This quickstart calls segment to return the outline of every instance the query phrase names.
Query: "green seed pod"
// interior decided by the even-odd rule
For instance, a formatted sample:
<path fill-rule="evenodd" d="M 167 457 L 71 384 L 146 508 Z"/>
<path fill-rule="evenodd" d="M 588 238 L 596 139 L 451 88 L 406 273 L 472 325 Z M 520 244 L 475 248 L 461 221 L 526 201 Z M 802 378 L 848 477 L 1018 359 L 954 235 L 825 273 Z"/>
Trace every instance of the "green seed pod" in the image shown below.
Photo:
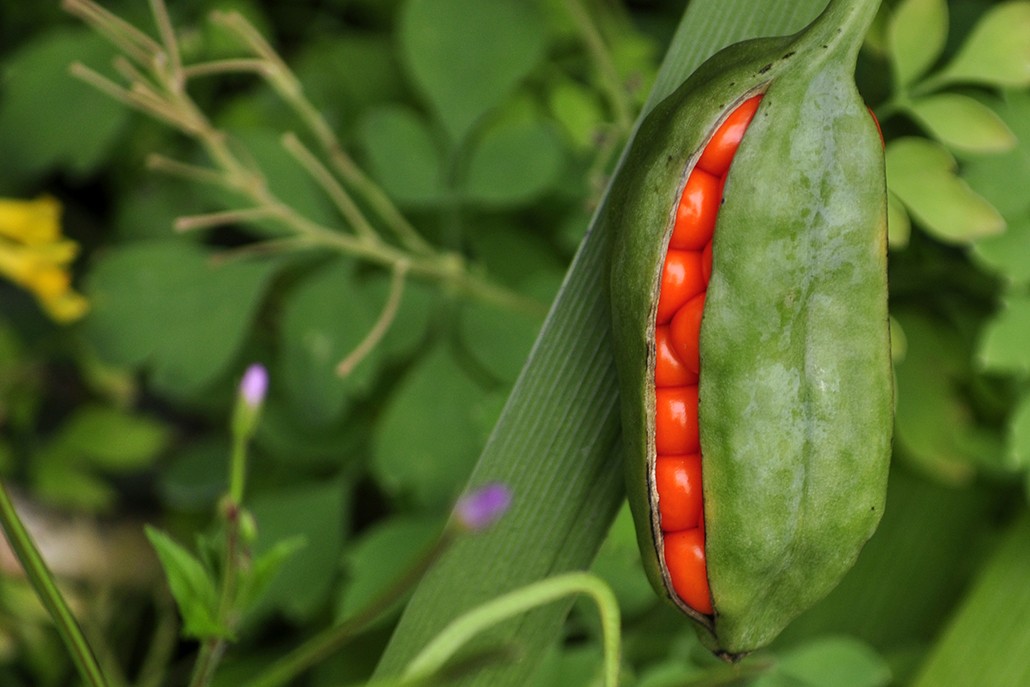
<path fill-rule="evenodd" d="M 883 509 L 891 442 L 893 399 L 887 311 L 886 254 L 886 202 L 882 142 L 852 79 L 857 53 L 879 2 L 832 0 L 821 16 L 796 36 L 744 42 L 727 48 L 710 59 L 643 122 L 613 188 L 604 216 L 614 237 L 611 279 L 613 327 L 621 389 L 629 498 L 648 575 L 656 589 L 700 624 L 702 640 L 714 651 L 730 659 L 768 644 L 793 618 L 828 593 L 851 566 L 878 523 Z M 764 95 L 728 170 L 711 246 L 712 263 L 699 335 L 698 419 L 703 483 L 703 533 L 712 613 L 697 611 L 677 596 L 664 558 L 655 473 L 655 320 L 663 265 L 683 188 L 712 134 L 740 103 L 759 92 Z"/>

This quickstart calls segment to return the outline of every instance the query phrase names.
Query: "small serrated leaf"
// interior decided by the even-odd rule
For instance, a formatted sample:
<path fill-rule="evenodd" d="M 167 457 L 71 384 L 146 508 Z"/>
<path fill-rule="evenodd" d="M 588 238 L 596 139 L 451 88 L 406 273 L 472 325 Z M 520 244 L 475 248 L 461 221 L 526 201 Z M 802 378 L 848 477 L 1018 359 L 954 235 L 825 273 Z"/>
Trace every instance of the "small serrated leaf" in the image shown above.
<path fill-rule="evenodd" d="M 904 0 L 896 9 L 889 23 L 887 33 L 888 46 L 892 59 L 895 89 L 900 90 L 922 74 L 935 60 L 940 54 L 944 46 L 948 28 L 948 8 L 945 0 Z"/>
<path fill-rule="evenodd" d="M 145 533 L 155 550 L 165 573 L 171 592 L 184 622 L 183 635 L 201 639 L 212 637 L 228 637 L 228 631 L 217 622 L 217 606 L 218 600 L 215 583 L 208 572 L 196 557 L 160 530 L 146 525 Z"/>
<path fill-rule="evenodd" d="M 941 83 L 974 82 L 1001 87 L 1021 88 L 1030 85 L 1030 2 L 1017 1 L 999 4 L 986 12 L 950 63 L 946 65 L 937 78 Z"/>
<path fill-rule="evenodd" d="M 936 138 L 953 149 L 973 153 L 994 153 L 1007 151 L 1014 147 L 1017 141 L 1013 133 L 997 114 L 988 106 L 970 97 L 955 93 L 943 93 L 913 100 L 909 105 L 909 110 L 915 119 Z"/>
<path fill-rule="evenodd" d="M 949 152 L 938 144 L 922 138 L 908 137 L 895 140 L 886 148 L 886 162 L 888 186 L 925 230 L 940 240 L 951 243 L 964 243 L 1003 232 L 1006 222 L 992 205 L 973 191 L 956 173 L 957 163 Z"/>

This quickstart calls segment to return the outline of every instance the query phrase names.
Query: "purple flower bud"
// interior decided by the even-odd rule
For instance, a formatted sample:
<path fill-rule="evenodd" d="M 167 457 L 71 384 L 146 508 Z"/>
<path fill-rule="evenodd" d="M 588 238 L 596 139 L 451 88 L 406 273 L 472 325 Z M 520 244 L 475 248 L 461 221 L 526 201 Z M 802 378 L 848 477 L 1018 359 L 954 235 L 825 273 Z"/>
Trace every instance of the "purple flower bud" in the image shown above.
<path fill-rule="evenodd" d="M 253 364 L 248 367 L 243 376 L 239 387 L 239 391 L 246 404 L 252 408 L 256 408 L 261 405 L 266 395 L 268 384 L 268 373 L 265 367 L 260 364 Z"/>
<path fill-rule="evenodd" d="M 491 525 L 507 511 L 511 502 L 511 491 L 502 483 L 492 483 L 469 493 L 458 500 L 454 510 L 454 521 L 463 529 L 473 531 L 479 531 Z"/>

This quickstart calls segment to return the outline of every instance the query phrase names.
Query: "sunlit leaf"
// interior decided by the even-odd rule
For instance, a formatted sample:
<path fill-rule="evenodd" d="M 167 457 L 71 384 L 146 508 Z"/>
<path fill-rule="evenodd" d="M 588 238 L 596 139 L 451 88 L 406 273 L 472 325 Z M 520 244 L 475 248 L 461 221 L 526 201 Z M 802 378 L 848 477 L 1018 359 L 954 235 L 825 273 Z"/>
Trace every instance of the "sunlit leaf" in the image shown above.
<path fill-rule="evenodd" d="M 979 360 L 986 368 L 994 371 L 1023 374 L 1030 373 L 1030 296 L 1025 295 L 1011 297 L 1005 300 L 1001 310 L 985 329 L 978 353 Z"/>
<path fill-rule="evenodd" d="M 896 90 L 906 86 L 919 76 L 937 59 L 944 47 L 948 29 L 948 7 L 945 0 L 905 0 L 898 4 L 888 26 L 888 47 L 891 57 Z"/>
<path fill-rule="evenodd" d="M 1020 88 L 1030 84 L 1030 2 L 1018 0 L 1000 4 L 988 10 L 977 24 L 953 60 L 944 68 L 939 76 L 942 82 L 977 82 L 995 86 Z"/>
<path fill-rule="evenodd" d="M 888 186 L 925 230 L 940 240 L 957 243 L 962 243 L 997 234 L 1004 230 L 1005 221 L 996 210 L 957 176 L 955 159 L 941 146 L 925 139 L 911 137 L 894 140 L 886 148 L 886 161 Z"/>
<path fill-rule="evenodd" d="M 1009 150 L 1018 143 L 1012 132 L 993 110 L 979 101 L 964 95 L 953 93 L 944 93 L 916 99 L 909 104 L 910 112 L 934 137 L 956 150 L 974 153 L 995 153 Z"/>

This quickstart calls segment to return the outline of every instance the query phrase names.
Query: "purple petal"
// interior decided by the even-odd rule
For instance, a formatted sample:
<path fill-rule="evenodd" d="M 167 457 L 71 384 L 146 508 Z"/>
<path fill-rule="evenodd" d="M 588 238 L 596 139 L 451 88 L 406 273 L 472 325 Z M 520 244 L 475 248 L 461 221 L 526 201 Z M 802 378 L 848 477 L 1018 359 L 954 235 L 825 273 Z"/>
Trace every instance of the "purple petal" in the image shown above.
<path fill-rule="evenodd" d="M 491 483 L 468 494 L 459 499 L 454 510 L 454 516 L 457 523 L 465 529 L 473 531 L 481 530 L 491 525 L 507 511 L 511 503 L 511 491 L 502 483 Z"/>
<path fill-rule="evenodd" d="M 246 403 L 250 406 L 256 408 L 263 402 L 267 391 L 268 383 L 268 373 L 265 367 L 260 364 L 253 364 L 247 368 L 243 376 L 239 388 L 240 393 Z"/>

